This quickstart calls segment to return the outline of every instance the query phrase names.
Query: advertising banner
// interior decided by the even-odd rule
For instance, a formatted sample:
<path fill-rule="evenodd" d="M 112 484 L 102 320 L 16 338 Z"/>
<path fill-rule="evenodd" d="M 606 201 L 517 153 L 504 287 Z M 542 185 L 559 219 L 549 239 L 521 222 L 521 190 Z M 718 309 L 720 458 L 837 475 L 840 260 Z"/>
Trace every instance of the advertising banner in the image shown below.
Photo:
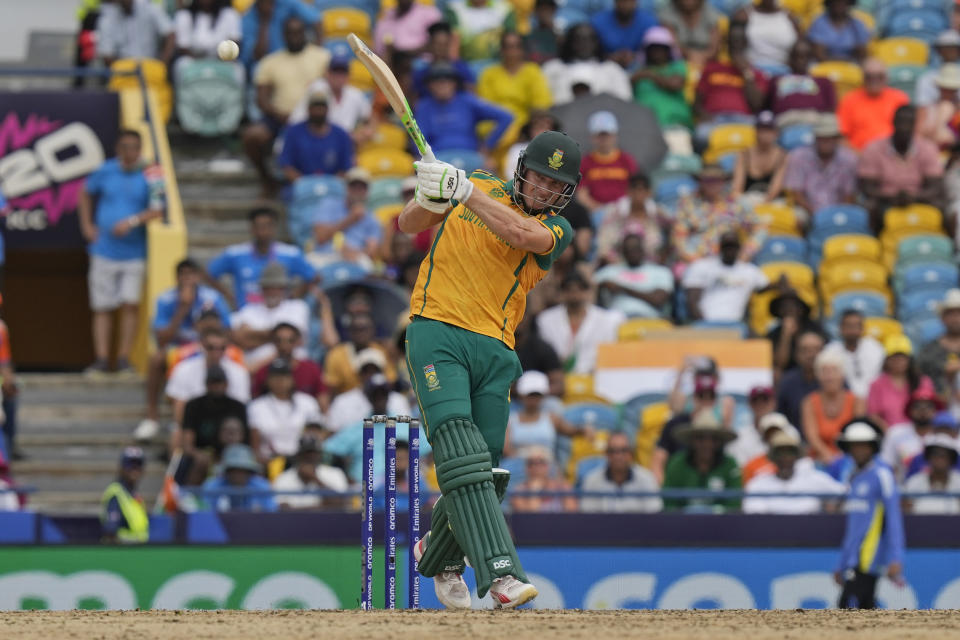
<path fill-rule="evenodd" d="M 357 608 L 360 583 L 360 545 L 352 546 L 294 547 L 24 547 L 0 549 L 0 610 L 37 609 L 131 609 L 135 608 L 208 609 Z M 834 606 L 839 592 L 831 577 L 837 552 L 819 549 L 722 549 L 534 548 L 521 551 L 521 561 L 541 593 L 534 605 L 543 608 L 648 608 L 671 609 L 704 608 L 822 608 Z M 902 589 L 882 580 L 878 592 L 880 605 L 889 608 L 960 608 L 959 550 L 908 550 L 904 567 L 908 584 Z M 382 549 L 375 553 L 374 591 L 376 607 L 383 605 Z M 439 608 L 430 579 L 422 581 L 421 601 L 426 608 Z M 399 603 L 405 603 L 405 560 L 398 562 Z M 490 598 L 481 602 L 474 595 L 475 607 L 491 607 Z"/>
<path fill-rule="evenodd" d="M 0 192 L 6 201 L 4 230 L 8 249 L 51 249 L 80 248 L 84 245 L 76 219 L 77 202 L 85 177 L 99 167 L 107 156 L 112 156 L 119 119 L 118 94 L 102 91 L 48 92 L 0 92 Z"/>

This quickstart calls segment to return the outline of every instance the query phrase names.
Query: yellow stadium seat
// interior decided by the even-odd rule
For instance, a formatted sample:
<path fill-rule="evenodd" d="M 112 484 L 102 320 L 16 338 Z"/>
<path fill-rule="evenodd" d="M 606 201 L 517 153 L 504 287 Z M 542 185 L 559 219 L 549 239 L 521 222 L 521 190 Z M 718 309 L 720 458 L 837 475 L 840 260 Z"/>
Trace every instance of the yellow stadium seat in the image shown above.
<path fill-rule="evenodd" d="M 374 212 L 374 214 L 380 223 L 385 226 L 392 224 L 393 220 L 399 216 L 405 205 L 401 204 L 387 204 L 377 208 Z"/>
<path fill-rule="evenodd" d="M 720 157 L 729 153 L 741 151 L 754 145 L 756 138 L 755 128 L 749 124 L 737 124 L 733 123 L 718 125 L 709 133 L 708 148 L 704 155 L 704 161 L 708 163 L 716 162 Z"/>
<path fill-rule="evenodd" d="M 636 436 L 635 453 L 635 459 L 637 463 L 645 467 L 649 467 L 652 461 L 652 454 L 662 432 L 664 426 L 671 416 L 671 412 L 668 404 L 664 402 L 649 405 L 645 407 L 641 415 L 639 428 Z"/>
<path fill-rule="evenodd" d="M 887 336 L 903 334 L 903 328 L 900 322 L 892 318 L 886 317 L 868 317 L 864 319 L 864 325 L 865 333 L 882 343 Z"/>
<path fill-rule="evenodd" d="M 565 404 L 584 403 L 589 403 L 610 404 L 608 399 L 600 396 L 595 393 L 593 376 L 590 374 L 566 374 L 565 379 L 565 387 L 563 400 Z"/>
<path fill-rule="evenodd" d="M 330 39 L 344 38 L 352 33 L 365 40 L 369 39 L 371 32 L 371 18 L 366 12 L 356 9 L 344 7 L 327 9 L 323 14 L 322 23 L 324 37 Z"/>
<path fill-rule="evenodd" d="M 820 270 L 820 277 L 821 295 L 826 300 L 832 298 L 835 294 L 852 290 L 864 290 L 875 291 L 889 295 L 889 288 L 887 283 L 888 271 L 883 265 L 873 262 L 858 260 L 847 260 L 840 262 L 835 262 Z"/>
<path fill-rule="evenodd" d="M 875 262 L 882 265 L 882 246 L 880 241 L 874 237 L 863 234 L 840 234 L 827 239 L 823 246 L 823 261 L 820 268 L 822 270 L 827 266 L 835 262 L 854 259 Z"/>
<path fill-rule="evenodd" d="M 880 40 L 873 43 L 869 48 L 870 55 L 883 61 L 887 66 L 912 65 L 926 66 L 929 58 L 929 47 L 924 41 L 905 37 L 894 37 Z"/>
<path fill-rule="evenodd" d="M 374 149 L 359 154 L 357 158 L 357 165 L 369 171 L 373 178 L 394 177 L 405 177 L 413 173 L 413 158 L 407 152 L 390 149 Z"/>
<path fill-rule="evenodd" d="M 173 95 L 171 86 L 168 80 L 166 65 L 161 61 L 153 59 L 138 59 L 128 58 L 115 61 L 111 66 L 111 72 L 135 72 L 139 65 L 148 90 L 153 90 L 163 123 L 169 122 L 173 107 Z M 140 83 L 137 75 L 112 75 L 109 82 L 108 88 L 113 91 L 118 91 L 129 88 L 140 89 Z"/>
<path fill-rule="evenodd" d="M 601 456 L 605 454 L 609 432 L 599 429 L 591 439 L 584 436 L 574 436 L 571 440 L 571 453 L 568 461 L 567 474 L 568 479 L 572 482 L 576 481 L 577 466 L 581 459 L 590 457 Z"/>
<path fill-rule="evenodd" d="M 754 206 L 754 212 L 761 221 L 768 229 L 769 235 L 787 235 L 799 237 L 801 235 L 799 220 L 793 207 L 787 204 L 770 202 Z"/>
<path fill-rule="evenodd" d="M 884 215 L 884 231 L 896 232 L 906 229 L 913 229 L 937 233 L 943 232 L 943 217 L 940 211 L 931 205 L 921 204 L 915 204 L 905 208 L 892 208 L 887 210 Z"/>
<path fill-rule="evenodd" d="M 808 15 L 810 2 L 807 0 L 781 0 L 780 4 L 782 8 L 791 13 L 802 20 Z"/>
<path fill-rule="evenodd" d="M 792 287 L 798 289 L 814 289 L 814 274 L 809 265 L 801 262 L 771 262 L 760 267 L 761 269 L 771 282 L 776 282 L 782 274 L 785 274 Z"/>
<path fill-rule="evenodd" d="M 361 152 L 371 149 L 395 149 L 403 151 L 407 149 L 408 138 L 406 133 L 401 127 L 385 122 L 381 122 L 377 127 L 370 141 L 363 145 Z"/>
<path fill-rule="evenodd" d="M 387 11 L 387 10 L 395 8 L 397 5 L 397 0 L 381 0 L 380 5 L 381 12 Z M 435 6 L 435 0 L 416 0 L 417 3 L 429 6 Z"/>
<path fill-rule="evenodd" d="M 829 79 L 834 83 L 838 99 L 850 91 L 860 87 L 863 83 L 863 72 L 861 67 L 855 63 L 839 61 L 828 61 L 813 65 L 810 69 L 810 75 L 817 77 L 824 77 Z"/>
<path fill-rule="evenodd" d="M 375 86 L 372 76 L 364 65 L 358 59 L 351 59 L 349 66 L 349 84 L 364 92 L 369 92 L 373 90 Z"/>
<path fill-rule="evenodd" d="M 669 321 L 661 318 L 635 318 L 626 321 L 619 326 L 618 333 L 618 340 L 623 341 L 642 340 L 648 331 L 660 331 L 673 329 L 674 325 Z"/>

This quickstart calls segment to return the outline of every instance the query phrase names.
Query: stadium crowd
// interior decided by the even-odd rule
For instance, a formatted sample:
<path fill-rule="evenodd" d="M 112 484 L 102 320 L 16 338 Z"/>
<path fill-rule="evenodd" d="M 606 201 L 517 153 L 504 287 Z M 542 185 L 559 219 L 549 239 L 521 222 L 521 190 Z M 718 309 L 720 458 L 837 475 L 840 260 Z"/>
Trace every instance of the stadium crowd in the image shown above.
<path fill-rule="evenodd" d="M 150 361 L 145 418 L 134 434 L 143 441 L 166 437 L 174 464 L 165 489 L 166 509 L 278 509 L 343 505 L 335 495 L 235 495 L 222 487 L 346 490 L 359 482 L 361 419 L 377 413 L 416 415 L 403 351 L 412 287 L 437 230 L 411 237 L 399 231 L 396 218 L 414 188 L 412 144 L 343 38 L 355 31 L 390 63 L 439 159 L 510 179 L 526 141 L 546 129 L 567 129 L 585 147 L 577 198 L 562 211 L 576 232 L 575 241 L 529 298 L 515 346 L 525 372 L 517 382 L 501 465 L 515 473 L 510 507 L 517 510 L 656 511 L 667 509 L 795 514 L 835 509 L 856 466 L 848 453 L 850 424 L 871 425 L 879 458 L 906 492 L 960 491 L 960 298 L 955 239 L 960 191 L 960 11 L 946 1 L 674 0 L 465 0 L 334 4 L 296 0 L 194 0 L 170 13 L 149 0 L 87 1 L 78 63 L 150 57 L 170 66 L 179 126 L 207 135 L 231 134 L 238 124 L 223 117 L 228 101 L 248 96 L 240 139 L 261 183 L 265 203 L 249 212 L 250 241 L 227 248 L 205 266 L 187 258 L 176 269 L 177 285 L 158 298 L 151 322 L 156 349 Z M 148 176 L 132 176 L 138 138 L 122 134 L 116 156 L 87 181 L 82 230 L 91 244 L 91 305 L 98 316 L 123 306 L 130 332 L 135 325 L 146 244 L 142 226 L 161 214 Z M 670 392 L 614 406 L 593 383 L 599 345 L 679 328 L 771 342 L 770 382 L 739 393 L 724 392 L 723 371 L 708 354 L 687 356 Z M 197 65 L 225 69 L 206 97 L 225 106 L 197 119 Z M 127 368 L 126 349 L 112 368 L 106 357 L 110 328 L 97 321 L 95 376 Z M 960 497 L 904 500 L 917 513 L 960 513 Z M 745 497 L 657 497 L 660 489 L 745 490 Z M 238 62 L 216 61 L 216 44 L 226 38 L 240 43 Z M 124 468 L 136 469 L 144 460 L 135 450 L 124 453 Z M 174 409 L 170 430 L 159 421 L 164 401 Z M 200 485 L 208 490 L 196 496 L 177 487 Z M 424 488 L 437 488 L 428 470 Z"/>

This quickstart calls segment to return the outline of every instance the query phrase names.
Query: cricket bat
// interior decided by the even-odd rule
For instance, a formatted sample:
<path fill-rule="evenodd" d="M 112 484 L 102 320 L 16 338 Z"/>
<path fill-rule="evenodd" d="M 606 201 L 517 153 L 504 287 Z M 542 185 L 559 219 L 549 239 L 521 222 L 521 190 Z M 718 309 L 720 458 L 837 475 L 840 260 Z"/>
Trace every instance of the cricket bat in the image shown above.
<path fill-rule="evenodd" d="M 347 36 L 347 41 L 357 58 L 366 68 L 370 73 L 375 83 L 384 94 L 393 110 L 399 117 L 408 134 L 420 152 L 423 159 L 429 162 L 435 161 L 435 157 L 429 144 L 425 139 L 414 117 L 411 109 L 394 74 L 383 60 L 368 48 L 360 38 L 352 33 Z"/>

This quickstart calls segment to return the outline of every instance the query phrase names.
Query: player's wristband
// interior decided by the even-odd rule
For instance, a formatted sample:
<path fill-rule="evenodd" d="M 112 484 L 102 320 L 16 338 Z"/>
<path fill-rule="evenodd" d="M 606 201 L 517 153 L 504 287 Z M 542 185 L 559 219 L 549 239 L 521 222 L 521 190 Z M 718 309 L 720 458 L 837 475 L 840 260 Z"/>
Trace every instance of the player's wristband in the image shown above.
<path fill-rule="evenodd" d="M 139 227 L 142 222 L 138 214 L 127 217 L 126 221 L 129 227 L 134 228 Z"/>

